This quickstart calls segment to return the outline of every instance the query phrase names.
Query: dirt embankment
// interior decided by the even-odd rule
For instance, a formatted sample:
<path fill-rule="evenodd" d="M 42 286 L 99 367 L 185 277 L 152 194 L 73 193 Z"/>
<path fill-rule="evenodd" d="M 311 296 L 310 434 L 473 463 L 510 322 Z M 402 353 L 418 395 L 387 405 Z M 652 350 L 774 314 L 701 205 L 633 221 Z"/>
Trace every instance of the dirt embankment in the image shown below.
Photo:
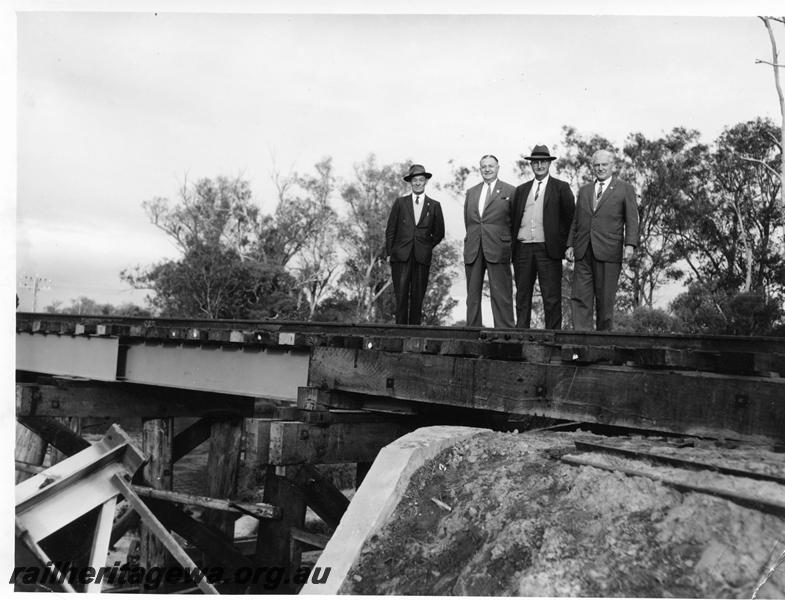
<path fill-rule="evenodd" d="M 366 594 L 675 597 L 750 597 L 770 566 L 785 549 L 785 518 L 711 495 L 683 490 L 656 480 L 678 471 L 689 479 L 711 481 L 744 493 L 744 488 L 785 503 L 785 486 L 765 481 L 666 467 L 651 462 L 613 457 L 620 469 L 649 470 L 652 476 L 631 476 L 618 471 L 566 463 L 562 456 L 578 454 L 574 441 L 604 442 L 606 438 L 580 433 L 551 434 L 483 434 L 446 450 L 416 473 L 405 495 L 388 524 L 367 543 L 340 592 Z M 710 461 L 785 477 L 785 456 L 756 448 L 730 449 L 706 443 L 693 448 L 676 448 L 665 440 L 631 440 L 632 445 L 693 460 Z M 785 565 L 779 566 L 759 590 L 759 597 L 785 597 Z"/>

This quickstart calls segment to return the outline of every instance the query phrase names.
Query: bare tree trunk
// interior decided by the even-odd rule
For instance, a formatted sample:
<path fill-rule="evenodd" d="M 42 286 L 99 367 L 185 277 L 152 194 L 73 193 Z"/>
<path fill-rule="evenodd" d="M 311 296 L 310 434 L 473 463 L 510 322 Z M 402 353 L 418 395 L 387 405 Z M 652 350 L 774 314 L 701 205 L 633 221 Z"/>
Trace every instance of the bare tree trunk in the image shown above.
<path fill-rule="evenodd" d="M 762 63 L 771 64 L 773 70 L 776 88 L 779 100 L 782 121 L 781 124 L 781 138 L 780 142 L 781 154 L 780 176 L 781 184 L 780 192 L 783 212 L 785 213 L 785 97 L 781 84 L 779 69 L 785 66 L 778 63 L 778 51 L 775 37 L 771 24 L 772 19 L 785 25 L 785 18 L 760 17 L 764 24 L 768 32 L 772 49 L 772 59 L 771 63 L 761 60 L 755 62 Z"/>

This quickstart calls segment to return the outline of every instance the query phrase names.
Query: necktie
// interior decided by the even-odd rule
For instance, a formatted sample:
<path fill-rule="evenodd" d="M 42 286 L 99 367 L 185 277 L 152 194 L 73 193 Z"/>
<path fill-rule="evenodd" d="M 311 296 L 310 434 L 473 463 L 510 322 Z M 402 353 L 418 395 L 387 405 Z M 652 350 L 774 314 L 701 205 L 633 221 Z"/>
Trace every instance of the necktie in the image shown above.
<path fill-rule="evenodd" d="M 538 198 L 541 184 L 543 182 L 539 181 L 538 181 L 537 185 L 536 194 L 535 192 L 534 202 L 536 202 Z"/>
<path fill-rule="evenodd" d="M 489 201 L 491 192 L 491 186 L 487 184 L 486 194 L 481 200 L 479 207 L 478 207 L 481 218 L 485 207 Z"/>
<path fill-rule="evenodd" d="M 420 196 L 418 193 L 415 197 L 415 204 L 419 205 L 419 200 Z"/>
<path fill-rule="evenodd" d="M 600 180 L 598 183 L 599 183 L 599 188 L 595 198 L 594 205 L 594 209 L 596 210 L 598 204 L 603 191 L 604 182 Z"/>

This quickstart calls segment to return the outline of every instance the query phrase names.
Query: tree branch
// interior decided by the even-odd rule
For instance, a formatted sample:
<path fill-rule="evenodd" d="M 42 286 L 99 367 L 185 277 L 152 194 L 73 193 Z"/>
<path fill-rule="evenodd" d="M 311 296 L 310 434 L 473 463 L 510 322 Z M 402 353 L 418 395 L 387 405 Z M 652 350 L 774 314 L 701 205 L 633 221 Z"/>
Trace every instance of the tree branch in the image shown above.
<path fill-rule="evenodd" d="M 775 177 L 780 178 L 780 173 L 774 169 L 769 165 L 765 162 L 759 159 L 753 157 L 745 156 L 740 154 L 734 153 L 737 157 L 741 159 L 746 161 L 760 164 L 766 168 L 770 173 L 772 173 Z"/>
<path fill-rule="evenodd" d="M 756 59 L 754 64 L 765 64 L 769 65 L 773 67 L 781 68 L 785 68 L 785 65 L 776 63 L 769 61 L 761 59 Z"/>

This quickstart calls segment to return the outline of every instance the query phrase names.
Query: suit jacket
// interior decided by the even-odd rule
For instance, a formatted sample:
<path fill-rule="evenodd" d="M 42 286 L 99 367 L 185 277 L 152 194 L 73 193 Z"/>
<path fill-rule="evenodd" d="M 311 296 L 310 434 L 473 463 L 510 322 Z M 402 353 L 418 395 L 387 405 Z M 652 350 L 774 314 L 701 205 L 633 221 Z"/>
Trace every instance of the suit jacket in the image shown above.
<path fill-rule="evenodd" d="M 386 228 L 386 253 L 392 262 L 408 262 L 413 252 L 416 262 L 423 264 L 430 264 L 432 259 L 432 249 L 444 238 L 445 230 L 443 216 L 440 203 L 426 195 L 419 222 L 415 224 L 411 193 L 395 200 L 391 209 Z"/>
<path fill-rule="evenodd" d="M 483 187 L 483 182 L 467 190 L 464 207 L 464 219 L 466 231 L 466 236 L 464 242 L 464 262 L 469 265 L 475 261 L 481 246 L 485 260 L 490 263 L 509 263 L 511 259 L 511 246 L 512 198 L 515 190 L 513 186 L 497 179 L 491 192 L 490 197 L 484 208 L 482 218 L 479 213 L 479 202 Z"/>
<path fill-rule="evenodd" d="M 579 190 L 575 216 L 567 243 L 574 248 L 575 259 L 583 259 L 590 241 L 594 255 L 597 260 L 609 262 L 622 262 L 624 245 L 638 246 L 638 228 L 639 220 L 635 190 L 632 185 L 614 176 L 601 196 L 596 210 L 592 209 L 595 195 L 594 182 L 582 186 Z"/>
<path fill-rule="evenodd" d="M 575 201 L 573 193 L 568 183 L 552 176 L 550 176 L 545 191 L 543 209 L 543 225 L 547 255 L 552 259 L 559 260 L 564 258 L 567 242 L 575 211 Z M 513 238 L 516 239 L 519 231 L 527 200 L 535 180 L 534 179 L 516 187 L 513 203 Z"/>

